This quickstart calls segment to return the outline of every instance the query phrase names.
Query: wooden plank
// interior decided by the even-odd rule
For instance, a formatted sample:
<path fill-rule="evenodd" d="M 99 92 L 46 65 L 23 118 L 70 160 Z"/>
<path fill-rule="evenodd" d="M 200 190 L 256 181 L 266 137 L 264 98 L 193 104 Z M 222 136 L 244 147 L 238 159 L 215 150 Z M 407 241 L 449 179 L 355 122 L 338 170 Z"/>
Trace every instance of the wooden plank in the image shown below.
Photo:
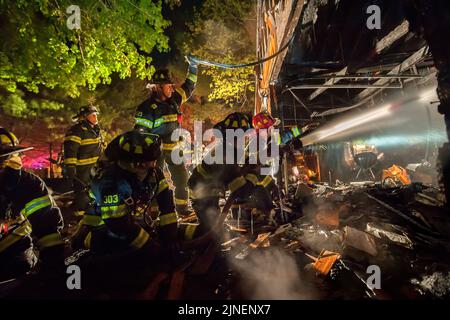
<path fill-rule="evenodd" d="M 303 247 L 300 241 L 296 240 L 292 240 L 284 246 L 284 250 L 289 251 L 287 252 L 292 252 Z"/>
<path fill-rule="evenodd" d="M 268 240 L 271 233 L 269 232 L 267 233 L 262 233 L 257 236 L 257 238 L 254 242 L 249 245 L 249 248 L 255 249 L 262 245 Z"/>
<path fill-rule="evenodd" d="M 335 262 L 339 259 L 340 255 L 337 253 L 325 250 L 322 250 L 322 251 L 317 259 L 313 265 L 313 267 L 320 275 L 325 276 L 328 274 Z"/>
<path fill-rule="evenodd" d="M 224 247 L 232 246 L 237 243 L 242 243 L 248 240 L 246 236 L 239 236 L 222 243 L 221 245 Z"/>
<path fill-rule="evenodd" d="M 386 48 L 390 47 L 392 44 L 401 38 L 408 33 L 409 29 L 409 22 L 405 19 L 403 22 L 387 35 L 380 40 L 376 43 L 376 51 L 378 54 Z"/>

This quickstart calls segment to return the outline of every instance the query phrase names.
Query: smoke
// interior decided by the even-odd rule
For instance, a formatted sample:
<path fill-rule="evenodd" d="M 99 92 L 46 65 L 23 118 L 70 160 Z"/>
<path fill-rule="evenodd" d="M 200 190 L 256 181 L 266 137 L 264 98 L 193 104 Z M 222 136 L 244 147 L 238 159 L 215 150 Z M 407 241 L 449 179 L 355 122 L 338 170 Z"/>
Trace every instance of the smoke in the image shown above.
<path fill-rule="evenodd" d="M 303 280 L 300 272 L 300 268 L 297 264 L 293 256 L 277 248 L 269 248 L 269 249 L 253 251 L 244 260 L 240 260 L 232 258 L 230 262 L 234 269 L 238 272 L 242 279 L 240 285 L 246 298 L 253 299 L 282 300 L 315 299 L 317 295 L 313 288 L 308 286 L 307 282 Z"/>
<path fill-rule="evenodd" d="M 312 202 L 305 204 L 303 208 L 303 217 L 292 223 L 292 227 L 289 233 L 289 238 L 298 240 L 313 253 L 319 254 L 323 249 L 340 253 L 342 250 L 342 232 L 338 229 L 323 227 L 315 221 L 317 213 L 325 213 L 331 211 L 338 210 L 334 205 L 334 203 L 325 199 L 317 198 Z"/>

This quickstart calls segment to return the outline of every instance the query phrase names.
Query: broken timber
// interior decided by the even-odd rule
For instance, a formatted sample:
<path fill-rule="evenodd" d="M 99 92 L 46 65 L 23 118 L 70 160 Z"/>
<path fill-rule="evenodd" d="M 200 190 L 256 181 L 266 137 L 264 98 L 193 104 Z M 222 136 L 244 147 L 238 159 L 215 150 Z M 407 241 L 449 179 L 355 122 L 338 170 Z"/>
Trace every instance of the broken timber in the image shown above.
<path fill-rule="evenodd" d="M 433 234 L 439 234 L 435 232 L 424 226 L 407 215 L 400 211 L 392 207 L 383 201 L 380 200 L 375 197 L 374 197 L 367 193 L 365 193 L 370 199 L 374 200 L 381 205 L 401 217 L 405 219 L 413 224 L 423 230 Z"/>
<path fill-rule="evenodd" d="M 376 50 L 378 54 L 386 48 L 390 47 L 393 43 L 401 38 L 406 35 L 409 30 L 409 24 L 407 20 L 404 20 L 403 22 L 387 35 L 377 42 L 375 46 Z M 329 88 L 325 86 L 326 87 L 319 88 L 312 93 L 308 98 L 309 102 L 314 99 Z M 331 85 L 335 84 L 343 78 L 331 78 L 325 82 L 325 85 Z M 344 67 L 344 68 L 335 73 L 335 75 L 345 75 L 348 67 Z"/>
<path fill-rule="evenodd" d="M 428 50 L 428 46 L 423 46 L 423 47 L 410 56 L 387 73 L 387 75 L 399 74 L 405 70 L 409 69 L 410 67 L 418 62 L 427 54 Z M 358 101 L 363 99 L 369 96 L 375 89 L 373 88 L 369 88 L 364 90 L 357 95 L 355 99 Z M 378 86 L 383 86 L 387 84 L 390 80 L 389 78 L 385 79 L 381 79 L 372 84 Z"/>

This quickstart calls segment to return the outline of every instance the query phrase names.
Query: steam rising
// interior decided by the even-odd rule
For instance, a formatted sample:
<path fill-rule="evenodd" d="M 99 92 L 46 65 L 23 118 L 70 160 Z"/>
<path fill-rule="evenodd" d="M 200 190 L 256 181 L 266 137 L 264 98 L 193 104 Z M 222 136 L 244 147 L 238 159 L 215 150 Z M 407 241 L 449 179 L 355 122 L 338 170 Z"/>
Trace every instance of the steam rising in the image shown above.
<path fill-rule="evenodd" d="M 252 299 L 281 299 L 285 300 L 302 299 L 313 299 L 317 298 L 312 288 L 307 286 L 306 281 L 303 281 L 300 272 L 300 268 L 293 257 L 280 249 L 272 248 L 265 250 L 258 250 L 251 253 L 246 259 L 242 260 L 232 259 L 230 262 L 234 269 L 241 275 L 242 279 L 241 285 L 247 298 Z"/>

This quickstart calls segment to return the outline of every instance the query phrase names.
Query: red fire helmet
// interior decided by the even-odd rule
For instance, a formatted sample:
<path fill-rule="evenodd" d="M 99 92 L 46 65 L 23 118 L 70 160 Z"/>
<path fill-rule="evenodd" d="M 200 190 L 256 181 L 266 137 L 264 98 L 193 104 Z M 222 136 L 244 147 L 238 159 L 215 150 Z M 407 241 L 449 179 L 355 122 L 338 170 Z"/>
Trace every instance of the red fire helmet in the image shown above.
<path fill-rule="evenodd" d="M 255 129 L 267 129 L 273 126 L 276 122 L 276 120 L 267 112 L 261 112 L 253 116 L 252 122 Z"/>

